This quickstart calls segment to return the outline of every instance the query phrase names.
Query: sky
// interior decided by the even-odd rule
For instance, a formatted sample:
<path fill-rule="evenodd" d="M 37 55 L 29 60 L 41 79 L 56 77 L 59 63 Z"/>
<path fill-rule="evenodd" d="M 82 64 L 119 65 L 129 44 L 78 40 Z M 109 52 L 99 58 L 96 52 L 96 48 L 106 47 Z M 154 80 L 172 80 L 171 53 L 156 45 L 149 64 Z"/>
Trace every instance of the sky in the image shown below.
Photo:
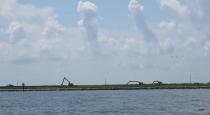
<path fill-rule="evenodd" d="M 109 84 L 120 83 L 125 83 L 131 80 L 140 81 L 147 83 L 157 80 L 167 83 L 186 83 L 190 82 L 190 74 L 192 82 L 210 82 L 210 14 L 210 0 L 0 0 L 0 85 L 15 84 L 20 84 L 24 81 L 26 85 L 43 85 L 60 84 L 63 77 L 67 77 L 71 81 L 76 84 L 104 84 L 105 82 Z"/>

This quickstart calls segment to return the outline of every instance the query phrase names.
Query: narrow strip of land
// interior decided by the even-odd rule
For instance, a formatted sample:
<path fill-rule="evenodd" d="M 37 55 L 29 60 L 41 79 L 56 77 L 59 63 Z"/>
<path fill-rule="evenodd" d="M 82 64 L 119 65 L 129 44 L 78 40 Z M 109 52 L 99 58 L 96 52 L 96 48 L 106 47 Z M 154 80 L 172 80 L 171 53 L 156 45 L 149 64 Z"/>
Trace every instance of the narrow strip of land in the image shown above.
<path fill-rule="evenodd" d="M 19 86 L 0 86 L 0 91 L 66 91 L 83 90 L 133 90 L 150 89 L 210 89 L 210 84 L 198 83 L 193 84 L 189 84 L 185 83 L 187 84 L 122 84 L 104 85 L 75 85 L 71 86 L 63 85 L 64 86 L 56 85 L 52 85 L 34 86 L 23 86 L 25 87 Z"/>

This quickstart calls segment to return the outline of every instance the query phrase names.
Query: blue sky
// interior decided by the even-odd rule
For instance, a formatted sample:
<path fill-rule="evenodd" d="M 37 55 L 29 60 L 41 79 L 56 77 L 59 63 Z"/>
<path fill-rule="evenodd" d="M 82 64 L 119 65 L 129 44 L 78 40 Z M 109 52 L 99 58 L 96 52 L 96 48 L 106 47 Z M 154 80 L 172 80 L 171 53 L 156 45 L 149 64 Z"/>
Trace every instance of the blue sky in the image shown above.
<path fill-rule="evenodd" d="M 115 31 L 120 29 L 122 31 L 126 30 L 126 28 L 131 26 L 130 21 L 132 21 L 132 17 L 130 15 L 127 6 L 128 8 L 128 0 L 113 0 L 115 1 L 109 0 L 89 0 L 98 6 L 98 14 L 100 14 L 101 18 L 102 18 L 100 22 L 101 26 L 104 28 L 108 29 L 112 29 Z M 32 4 L 36 6 L 41 8 L 46 7 L 52 7 L 56 10 L 55 11 L 58 16 L 58 20 L 63 24 L 64 24 L 72 26 L 77 26 L 77 21 L 79 20 L 79 16 L 77 12 L 77 8 L 78 0 L 62 0 L 56 1 L 58 0 L 46 0 L 42 1 L 28 0 L 19 0 L 20 3 L 25 4 Z M 148 21 L 154 23 L 160 20 L 163 15 L 160 13 L 160 9 L 156 0 L 141 0 L 142 4 L 149 6 L 144 10 L 144 14 Z"/>
<path fill-rule="evenodd" d="M 31 85 L 54 84 L 59 84 L 64 76 L 68 78 L 73 82 L 77 84 L 103 84 L 106 78 L 107 83 L 125 83 L 130 80 L 137 80 L 149 83 L 155 80 L 159 80 L 165 82 L 189 82 L 189 76 L 191 72 L 193 82 L 210 82 L 210 73 L 208 69 L 210 66 L 210 34 L 209 30 L 210 24 L 209 6 L 210 2 L 206 0 L 80 0 L 0 0 L 0 85 L 13 84 L 24 82 Z"/>

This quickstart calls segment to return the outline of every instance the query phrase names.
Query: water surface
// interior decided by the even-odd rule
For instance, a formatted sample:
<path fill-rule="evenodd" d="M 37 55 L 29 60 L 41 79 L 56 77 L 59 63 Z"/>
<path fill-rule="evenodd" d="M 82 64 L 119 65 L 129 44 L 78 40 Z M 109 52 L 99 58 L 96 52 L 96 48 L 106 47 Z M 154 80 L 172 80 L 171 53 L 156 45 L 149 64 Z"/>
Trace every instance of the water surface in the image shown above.
<path fill-rule="evenodd" d="M 193 90 L 183 89 L 181 90 L 118 90 L 90 91 L 54 91 L 32 92 L 0 92 L 0 115 L 210 115 L 210 90 L 199 89 Z"/>

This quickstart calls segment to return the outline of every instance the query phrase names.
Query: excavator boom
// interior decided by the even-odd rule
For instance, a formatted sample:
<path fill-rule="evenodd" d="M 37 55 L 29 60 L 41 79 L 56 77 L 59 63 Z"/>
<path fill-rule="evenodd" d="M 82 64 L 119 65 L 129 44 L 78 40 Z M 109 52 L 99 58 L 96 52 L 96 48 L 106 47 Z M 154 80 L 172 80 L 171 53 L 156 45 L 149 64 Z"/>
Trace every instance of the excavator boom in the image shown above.
<path fill-rule="evenodd" d="M 73 86 L 73 82 L 72 84 L 65 76 L 62 81 L 61 86 L 64 86 L 64 82 L 67 81 L 68 82 L 68 86 Z"/>

